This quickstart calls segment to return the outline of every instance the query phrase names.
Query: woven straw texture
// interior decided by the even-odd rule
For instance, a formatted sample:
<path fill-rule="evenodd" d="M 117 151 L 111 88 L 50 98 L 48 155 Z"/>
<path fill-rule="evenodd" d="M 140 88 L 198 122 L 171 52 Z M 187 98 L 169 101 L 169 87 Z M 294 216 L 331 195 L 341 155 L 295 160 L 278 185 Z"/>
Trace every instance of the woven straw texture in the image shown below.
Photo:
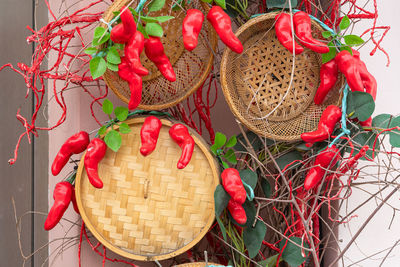
<path fill-rule="evenodd" d="M 151 16 L 163 16 L 167 15 L 174 16 L 175 18 L 161 24 L 164 30 L 164 35 L 161 39 L 164 46 L 165 52 L 173 66 L 177 78 L 175 82 L 170 82 L 163 77 L 156 67 L 146 56 L 144 51 L 141 56 L 141 62 L 149 71 L 149 75 L 143 77 L 143 84 L 142 101 L 138 108 L 148 110 L 158 110 L 167 108 L 175 105 L 182 101 L 190 95 L 201 86 L 211 69 L 213 62 L 213 51 L 216 47 L 217 41 L 216 35 L 210 24 L 205 19 L 199 38 L 198 46 L 191 52 L 184 49 L 182 37 L 182 22 L 186 14 L 184 10 L 172 11 L 171 7 L 175 1 L 167 0 L 163 9 L 159 11 L 151 13 Z M 130 98 L 130 92 L 128 83 L 120 78 L 117 72 L 107 70 L 103 77 L 107 84 L 122 101 L 128 103 Z M 116 0 L 104 14 L 104 21 L 110 21 L 114 17 L 113 12 L 120 9 L 131 1 L 128 0 Z M 196 8 L 202 11 L 205 15 L 208 11 L 208 7 L 200 1 L 192 1 L 186 8 Z M 135 7 L 136 1 L 131 7 Z"/>
<path fill-rule="evenodd" d="M 128 134 L 122 134 L 122 145 L 117 154 L 108 148 L 105 157 L 99 165 L 99 174 L 104 184 L 103 189 L 96 189 L 89 183 L 82 159 L 78 169 L 76 184 L 76 190 L 78 206 L 83 220 L 88 228 L 97 239 L 114 252 L 128 258 L 145 261 L 161 260 L 173 257 L 182 253 L 194 246 L 205 235 L 215 218 L 214 213 L 214 191 L 219 182 L 218 166 L 201 137 L 190 130 L 196 144 L 192 158 L 186 168 L 178 170 L 176 165 L 181 153 L 179 146 L 169 137 L 168 131 L 172 123 L 164 118 L 156 150 L 147 157 L 143 157 L 139 152 L 140 144 L 140 131 L 144 118 L 134 118 L 127 122 L 133 130 Z"/>
<path fill-rule="evenodd" d="M 323 105 L 318 106 L 314 104 L 313 99 L 319 84 L 319 72 L 321 64 L 321 56 L 306 48 L 301 55 L 296 55 L 293 70 L 293 55 L 279 43 L 276 37 L 274 26 L 274 20 L 276 13 L 270 13 L 254 18 L 240 28 L 236 34 L 244 45 L 244 52 L 240 56 L 225 48 L 221 64 L 221 82 L 224 95 L 233 113 L 243 124 L 256 133 L 272 139 L 283 141 L 293 141 L 300 140 L 301 133 L 311 131 L 317 128 L 320 116 L 327 105 L 340 103 L 341 95 L 339 91 L 344 81 L 342 74 L 335 87 L 331 91 Z M 322 29 L 314 20 L 312 26 L 314 37 L 322 39 L 321 33 Z M 294 78 L 290 84 L 292 73 Z"/>
<path fill-rule="evenodd" d="M 178 265 L 174 265 L 177 267 L 206 267 L 206 263 L 204 262 L 195 262 L 191 263 L 187 263 Z M 209 261 L 208 266 L 212 265 L 217 266 L 223 266 L 223 265 L 212 263 L 211 264 Z"/>

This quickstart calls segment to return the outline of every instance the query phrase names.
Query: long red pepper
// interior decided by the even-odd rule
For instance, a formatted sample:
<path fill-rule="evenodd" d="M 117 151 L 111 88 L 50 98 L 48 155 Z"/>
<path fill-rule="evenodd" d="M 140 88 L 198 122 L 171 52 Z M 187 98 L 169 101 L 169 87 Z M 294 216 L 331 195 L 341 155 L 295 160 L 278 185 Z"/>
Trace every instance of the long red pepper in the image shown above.
<path fill-rule="evenodd" d="M 327 53 L 329 52 L 329 48 L 326 44 L 314 39 L 312 35 L 311 20 L 310 16 L 306 13 L 302 11 L 301 11 L 294 13 L 293 18 L 294 26 L 296 35 L 302 45 L 314 51 L 315 52 L 323 54 L 323 53 Z"/>
<path fill-rule="evenodd" d="M 63 168 L 68 162 L 68 161 L 73 154 L 78 154 L 84 151 L 87 147 L 89 143 L 89 137 L 88 132 L 82 131 L 75 134 L 68 138 L 61 147 L 56 156 L 53 162 L 51 169 L 52 173 L 54 176 L 58 175 Z"/>
<path fill-rule="evenodd" d="M 342 113 L 341 109 L 334 105 L 329 105 L 323 112 L 319 121 L 317 130 L 310 132 L 308 132 L 301 134 L 301 139 L 309 145 L 310 147 L 313 143 L 322 141 L 328 139 L 331 135 L 335 127 L 336 123 L 340 120 Z"/>
<path fill-rule="evenodd" d="M 244 209 L 241 204 L 236 202 L 231 198 L 228 203 L 227 207 L 230 213 L 235 221 L 240 224 L 245 224 L 247 221 L 247 217 Z"/>
<path fill-rule="evenodd" d="M 335 145 L 331 146 L 333 147 L 328 147 L 317 155 L 314 163 L 314 167 L 309 170 L 307 174 L 304 182 L 304 186 L 305 190 L 309 190 L 313 188 L 319 184 L 328 170 L 333 168 L 339 159 L 340 156 L 339 151 Z"/>
<path fill-rule="evenodd" d="M 374 100 L 376 99 L 377 89 L 377 83 L 375 78 L 368 70 L 365 63 L 360 59 L 360 54 L 357 50 L 353 50 L 353 57 L 357 59 L 356 61 L 359 72 L 366 92 L 370 94 L 373 98 Z"/>
<path fill-rule="evenodd" d="M 155 150 L 157 142 L 162 125 L 161 120 L 154 116 L 150 116 L 145 119 L 145 120 L 141 128 L 140 134 L 141 138 L 141 145 L 140 152 L 143 156 L 147 156 Z"/>
<path fill-rule="evenodd" d="M 222 172 L 221 176 L 222 180 L 222 184 L 224 188 L 234 201 L 240 203 L 238 204 L 242 204 L 245 202 L 246 198 L 246 191 L 243 184 L 239 174 L 238 170 L 237 170 L 233 168 L 227 168 Z"/>
<path fill-rule="evenodd" d="M 304 48 L 299 45 L 294 39 L 291 26 L 291 19 L 290 14 L 284 13 L 280 13 L 275 16 L 275 30 L 278 41 L 287 49 L 293 54 L 297 54 L 295 55 L 301 54 L 304 50 Z M 294 52 L 293 49 L 293 42 L 294 44 Z"/>
<path fill-rule="evenodd" d="M 142 53 L 144 46 L 144 37 L 142 33 L 138 31 L 136 31 L 129 40 L 125 47 L 124 51 L 125 57 L 128 61 L 132 71 L 141 76 L 144 76 L 148 74 L 148 70 L 143 66 L 142 65 L 140 61 L 140 54 Z"/>
<path fill-rule="evenodd" d="M 195 143 L 188 130 L 187 127 L 182 124 L 175 124 L 170 128 L 169 133 L 170 137 L 181 147 L 182 151 L 181 157 L 180 158 L 177 164 L 177 169 L 181 169 L 185 168 L 190 161 L 191 158 L 193 153 Z"/>
<path fill-rule="evenodd" d="M 188 9 L 186 15 L 182 23 L 182 33 L 184 46 L 186 50 L 191 51 L 197 46 L 198 42 L 198 37 L 201 30 L 204 19 L 204 15 L 200 10 L 196 9 Z"/>
<path fill-rule="evenodd" d="M 210 10 L 207 15 L 207 19 L 211 24 L 217 33 L 223 43 L 230 48 L 234 52 L 239 54 L 243 52 L 243 45 L 233 32 L 232 29 L 232 24 L 230 18 L 223 10 L 220 6 L 213 6 Z"/>
<path fill-rule="evenodd" d="M 338 68 L 345 76 L 348 84 L 351 90 L 354 91 L 364 91 L 364 87 L 359 70 L 358 64 L 357 63 L 357 59 L 352 56 L 347 50 L 344 50 L 340 52 L 335 56 L 335 61 L 337 62 Z"/>
<path fill-rule="evenodd" d="M 132 71 L 128 62 L 126 58 L 125 57 L 121 57 L 121 62 L 118 66 L 118 74 L 120 78 L 128 82 L 130 90 L 130 100 L 128 106 L 130 110 L 134 109 L 140 104 L 142 96 L 142 79 L 139 75 Z"/>
<path fill-rule="evenodd" d="M 57 183 L 54 190 L 53 195 L 54 203 L 52 207 L 49 212 L 44 225 L 44 229 L 48 231 L 55 227 L 61 219 L 63 215 L 68 207 L 71 201 L 72 196 L 73 188 L 72 184 L 66 181 L 62 181 L 64 182 Z"/>
<path fill-rule="evenodd" d="M 122 23 L 117 25 L 113 27 L 111 31 L 110 38 L 114 43 L 118 43 L 123 44 L 128 42 L 130 38 L 136 31 L 136 24 L 133 16 L 129 9 L 125 6 L 124 5 L 121 9 L 122 14 L 121 12 L 120 16 Z"/>
<path fill-rule="evenodd" d="M 103 159 L 106 153 L 107 147 L 107 146 L 103 140 L 99 138 L 94 138 L 90 143 L 84 158 L 84 164 L 87 175 L 90 182 L 93 186 L 97 188 L 101 188 L 103 187 L 103 183 L 98 174 L 98 166 L 99 162 Z"/>
<path fill-rule="evenodd" d="M 75 187 L 73 187 L 72 195 L 71 197 L 71 201 L 73 205 L 73 207 L 76 213 L 79 214 L 80 214 L 80 212 L 77 204 L 76 195 Z"/>
<path fill-rule="evenodd" d="M 145 52 L 147 57 L 155 64 L 161 73 L 168 81 L 173 82 L 176 80 L 176 75 L 169 60 L 164 51 L 164 48 L 162 43 L 159 37 L 148 36 L 150 37 L 144 41 Z"/>
<path fill-rule="evenodd" d="M 320 69 L 320 79 L 321 81 L 314 98 L 314 102 L 317 106 L 318 105 L 322 104 L 324 101 L 326 96 L 329 92 L 334 86 L 335 85 L 338 78 L 338 69 L 337 64 L 335 60 L 330 60 L 330 61 L 322 65 Z"/>

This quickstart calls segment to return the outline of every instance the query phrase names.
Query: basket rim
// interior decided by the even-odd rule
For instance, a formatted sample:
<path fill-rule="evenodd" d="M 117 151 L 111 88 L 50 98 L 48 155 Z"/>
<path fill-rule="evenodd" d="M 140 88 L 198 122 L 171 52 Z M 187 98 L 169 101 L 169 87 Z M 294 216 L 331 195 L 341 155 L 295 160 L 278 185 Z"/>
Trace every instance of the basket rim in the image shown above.
<path fill-rule="evenodd" d="M 97 231 L 95 226 L 91 222 L 85 211 L 82 201 L 81 194 L 81 182 L 84 165 L 84 159 L 86 152 L 86 150 L 82 155 L 77 171 L 75 186 L 76 202 L 82 219 L 86 226 L 98 241 L 99 241 L 106 247 L 115 253 L 126 258 L 143 261 L 165 260 L 179 255 L 190 249 L 202 239 L 208 231 L 215 219 L 215 208 L 213 204 L 212 209 L 212 213 L 205 225 L 195 238 L 184 246 L 176 250 L 169 253 L 149 256 L 144 256 L 132 253 L 131 253 L 116 246 L 106 239 Z M 206 157 L 210 165 L 211 170 L 213 174 L 215 188 L 220 183 L 219 176 L 220 173 L 218 164 L 214 156 L 212 155 L 208 145 L 199 134 L 189 127 L 188 128 L 189 132 L 193 138 L 195 143 Z M 124 121 L 129 125 L 143 123 L 147 116 L 140 116 Z M 160 118 L 163 126 L 171 127 L 171 126 L 178 121 L 164 118 Z"/>
<path fill-rule="evenodd" d="M 202 85 L 208 76 L 212 68 L 214 59 L 214 55 L 213 51 L 215 51 L 218 42 L 217 38 L 216 33 L 208 21 L 204 21 L 203 26 L 207 24 L 210 34 L 211 39 L 208 39 L 211 45 L 210 50 L 212 50 L 208 59 L 206 63 L 206 69 L 200 76 L 197 83 L 193 85 L 191 89 L 186 91 L 186 93 L 181 97 L 173 101 L 170 101 L 166 103 L 160 104 L 149 105 L 140 103 L 138 106 L 139 109 L 148 110 L 159 110 L 168 108 L 174 106 L 188 98 L 191 95 Z M 110 87 L 114 94 L 125 103 L 128 104 L 130 99 L 125 96 L 121 93 L 119 91 L 113 83 L 109 83 L 107 76 L 110 75 L 111 70 L 107 69 L 105 73 L 102 77 L 107 86 Z M 107 9 L 111 9 L 115 7 L 119 7 L 122 3 L 128 2 L 128 0 L 115 0 L 111 6 Z M 199 1 L 201 5 L 207 13 L 210 8 L 207 4 L 202 1 Z M 143 82 L 144 85 L 149 81 L 156 79 L 158 79 L 160 75 Z M 103 23 L 101 23 L 102 28 L 107 26 Z M 184 50 L 182 54 L 191 52 Z M 106 14 L 107 11 L 103 13 Z M 182 56 L 181 54 L 179 58 Z M 143 90 L 145 87 L 143 86 Z"/>

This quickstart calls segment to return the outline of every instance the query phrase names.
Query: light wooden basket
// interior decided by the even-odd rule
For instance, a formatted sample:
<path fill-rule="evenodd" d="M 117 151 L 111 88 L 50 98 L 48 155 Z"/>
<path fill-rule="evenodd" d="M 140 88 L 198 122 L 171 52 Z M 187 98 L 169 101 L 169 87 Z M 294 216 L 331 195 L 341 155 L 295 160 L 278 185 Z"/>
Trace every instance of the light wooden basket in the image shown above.
<path fill-rule="evenodd" d="M 191 263 L 187 263 L 178 265 L 175 265 L 175 267 L 206 267 L 206 264 L 205 262 L 195 262 Z M 210 263 L 210 261 L 207 265 L 210 266 L 210 265 L 217 266 L 224 266 L 220 264 Z"/>
<path fill-rule="evenodd" d="M 177 78 L 175 82 L 170 82 L 164 78 L 153 63 L 146 57 L 144 51 L 141 56 L 141 62 L 149 71 L 149 75 L 143 77 L 143 84 L 142 101 L 138 108 L 146 110 L 159 110 L 174 106 L 185 99 L 201 86 L 208 75 L 213 64 L 213 51 L 215 51 L 217 40 L 216 34 L 209 22 L 205 19 L 199 38 L 198 46 L 194 50 L 190 52 L 184 49 L 182 35 L 182 22 L 186 14 L 185 10 L 172 11 L 172 5 L 176 2 L 171 0 L 166 0 L 165 6 L 162 10 L 150 13 L 153 16 L 162 16 L 167 15 L 174 16 L 175 18 L 163 23 L 164 35 L 161 39 L 165 48 L 165 52 L 169 59 L 174 69 Z M 103 77 L 106 83 L 121 100 L 128 103 L 130 98 L 130 92 L 128 83 L 120 78 L 117 72 L 107 70 Z M 103 19 L 108 22 L 114 17 L 113 11 L 118 11 L 125 5 L 129 4 L 130 0 L 116 0 L 104 14 Z M 187 9 L 192 8 L 196 8 L 206 14 L 209 9 L 206 4 L 199 0 L 195 0 L 186 6 Z M 132 7 L 136 6 L 138 2 L 135 2 Z"/>
<path fill-rule="evenodd" d="M 225 98 L 233 114 L 247 127 L 254 132 L 271 139 L 282 141 L 299 141 L 301 133 L 311 131 L 316 129 L 323 110 L 329 105 L 334 104 L 340 105 L 341 96 L 340 89 L 344 83 L 344 78 L 342 74 L 337 83 L 328 95 L 327 100 L 321 105 L 315 105 L 313 99 L 319 84 L 319 72 L 321 64 L 321 55 L 305 48 L 302 54 L 296 55 L 293 69 L 293 55 L 279 43 L 276 37 L 274 26 L 276 12 L 259 16 L 251 20 L 238 29 L 236 34 L 243 44 L 244 48 L 243 54 L 239 55 L 225 48 L 221 63 L 221 84 Z M 312 28 L 314 36 L 322 40 L 322 29 L 316 22 L 312 21 Z M 289 90 L 289 86 L 293 73 L 293 79 Z"/>
<path fill-rule="evenodd" d="M 194 246 L 207 232 L 215 219 L 214 202 L 214 191 L 219 182 L 219 171 L 217 162 L 209 151 L 208 146 L 199 135 L 189 128 L 190 132 L 196 143 L 192 158 L 187 167 L 181 170 L 177 169 L 177 162 L 181 154 L 181 148 L 170 138 L 168 130 L 174 123 L 166 119 L 161 120 L 163 124 L 155 151 L 145 158 L 139 152 L 140 144 L 140 129 L 144 121 L 143 117 L 127 120 L 132 130 L 130 134 L 122 134 L 122 145 L 117 154 L 108 148 L 105 157 L 99 165 L 99 174 L 104 184 L 103 189 L 96 189 L 89 183 L 82 159 L 77 172 L 76 185 L 77 202 L 83 220 L 90 231 L 101 243 L 114 252 L 127 258 L 145 261 L 163 260 L 179 255 Z"/>

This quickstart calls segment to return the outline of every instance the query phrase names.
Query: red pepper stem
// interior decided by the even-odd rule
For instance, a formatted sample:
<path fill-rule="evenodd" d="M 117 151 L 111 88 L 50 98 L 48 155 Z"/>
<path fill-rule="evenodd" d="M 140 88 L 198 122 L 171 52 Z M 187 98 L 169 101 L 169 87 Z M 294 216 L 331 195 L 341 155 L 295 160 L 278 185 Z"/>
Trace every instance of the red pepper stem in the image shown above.
<path fill-rule="evenodd" d="M 76 177 L 77 172 L 75 169 L 70 176 L 64 181 L 66 181 L 73 185 L 74 185 Z"/>

